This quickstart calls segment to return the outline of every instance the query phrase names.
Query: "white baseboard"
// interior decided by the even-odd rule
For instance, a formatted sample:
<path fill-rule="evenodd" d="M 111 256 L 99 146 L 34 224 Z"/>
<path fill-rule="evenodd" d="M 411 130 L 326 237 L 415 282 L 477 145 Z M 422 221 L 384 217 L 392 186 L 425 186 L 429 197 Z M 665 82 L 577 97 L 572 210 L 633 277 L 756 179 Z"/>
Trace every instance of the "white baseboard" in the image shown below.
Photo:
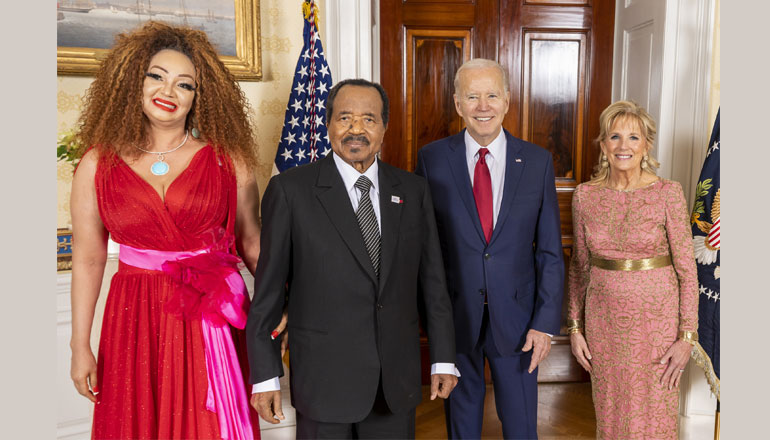
<path fill-rule="evenodd" d="M 76 419 L 63 422 L 57 424 L 57 439 L 62 440 L 89 440 L 91 436 L 91 424 L 92 422 L 91 417 Z"/>

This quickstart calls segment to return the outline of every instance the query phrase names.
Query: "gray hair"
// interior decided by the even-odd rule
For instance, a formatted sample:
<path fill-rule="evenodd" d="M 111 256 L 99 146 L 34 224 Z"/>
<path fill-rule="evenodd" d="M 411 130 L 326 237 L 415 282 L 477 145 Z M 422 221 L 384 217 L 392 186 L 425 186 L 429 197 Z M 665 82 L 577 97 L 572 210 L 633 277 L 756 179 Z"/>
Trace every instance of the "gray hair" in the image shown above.
<path fill-rule="evenodd" d="M 481 58 L 474 58 L 463 63 L 458 69 L 454 78 L 454 93 L 457 94 L 460 82 L 460 73 L 469 69 L 476 69 L 495 68 L 499 70 L 502 76 L 503 81 L 504 91 L 507 95 L 509 91 L 509 83 L 507 71 L 498 63 L 492 60 Z"/>

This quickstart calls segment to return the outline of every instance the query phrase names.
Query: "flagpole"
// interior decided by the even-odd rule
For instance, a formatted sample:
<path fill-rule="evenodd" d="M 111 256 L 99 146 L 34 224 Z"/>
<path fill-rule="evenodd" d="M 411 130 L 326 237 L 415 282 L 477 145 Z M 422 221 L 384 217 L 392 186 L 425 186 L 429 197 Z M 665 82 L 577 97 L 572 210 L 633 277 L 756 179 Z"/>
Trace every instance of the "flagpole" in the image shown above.
<path fill-rule="evenodd" d="M 717 400 L 717 405 L 715 415 L 715 425 L 714 438 L 715 440 L 719 440 L 720 436 L 720 402 L 721 401 Z"/>

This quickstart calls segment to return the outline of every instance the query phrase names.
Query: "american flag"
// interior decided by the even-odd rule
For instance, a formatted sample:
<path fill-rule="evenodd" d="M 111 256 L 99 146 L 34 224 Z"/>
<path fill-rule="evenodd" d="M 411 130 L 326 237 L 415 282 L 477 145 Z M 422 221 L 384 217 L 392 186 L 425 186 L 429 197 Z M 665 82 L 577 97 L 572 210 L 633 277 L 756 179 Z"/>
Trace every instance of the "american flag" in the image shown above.
<path fill-rule="evenodd" d="M 696 363 L 703 368 L 713 393 L 720 399 L 720 344 L 721 264 L 720 260 L 721 238 L 721 214 L 720 153 L 721 149 L 720 134 L 720 115 L 718 111 L 702 170 L 696 188 L 695 198 L 691 219 L 693 242 L 698 274 L 699 296 L 699 344 L 693 352 Z"/>
<path fill-rule="evenodd" d="M 332 86 L 332 78 L 325 57 L 317 26 L 318 11 L 313 0 L 303 2 L 304 26 L 303 35 L 304 44 L 297 64 L 284 120 L 281 136 L 275 158 L 275 164 L 278 171 L 282 172 L 291 167 L 310 163 L 328 155 L 331 151 L 325 120 L 326 112 L 326 99 Z"/>

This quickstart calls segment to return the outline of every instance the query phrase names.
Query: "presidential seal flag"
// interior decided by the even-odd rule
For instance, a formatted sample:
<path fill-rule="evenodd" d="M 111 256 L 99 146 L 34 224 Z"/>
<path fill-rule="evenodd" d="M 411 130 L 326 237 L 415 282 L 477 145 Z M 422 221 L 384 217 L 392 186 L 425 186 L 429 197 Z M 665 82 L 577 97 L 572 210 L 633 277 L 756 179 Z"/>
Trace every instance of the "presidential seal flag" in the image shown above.
<path fill-rule="evenodd" d="M 329 154 L 331 150 L 325 122 L 326 110 L 326 99 L 332 86 L 332 77 L 324 55 L 323 47 L 318 32 L 318 9 L 313 0 L 304 2 L 302 8 L 304 17 L 303 46 L 296 68 L 275 160 L 276 172 L 282 172 L 291 167 L 313 162 Z"/>
<path fill-rule="evenodd" d="M 699 295 L 699 343 L 691 353 L 696 362 L 705 372 L 713 393 L 720 399 L 720 303 L 721 299 L 720 282 L 720 171 L 720 117 L 718 111 L 706 156 L 698 182 L 691 218 L 693 241 L 698 273 Z"/>

